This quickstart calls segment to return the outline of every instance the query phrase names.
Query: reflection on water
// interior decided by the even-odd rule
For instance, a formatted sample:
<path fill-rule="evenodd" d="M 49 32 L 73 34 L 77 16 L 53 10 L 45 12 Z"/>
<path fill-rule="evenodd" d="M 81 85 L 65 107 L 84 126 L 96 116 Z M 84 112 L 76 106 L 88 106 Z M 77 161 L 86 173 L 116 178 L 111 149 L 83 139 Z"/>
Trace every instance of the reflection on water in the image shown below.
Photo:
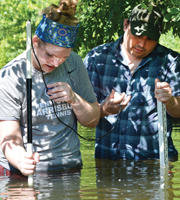
<path fill-rule="evenodd" d="M 34 175 L 34 184 L 32 188 L 28 187 L 26 177 L 9 176 L 5 177 L 0 177 L 0 199 L 29 200 L 34 200 L 38 199 L 45 200 L 53 200 L 57 199 L 66 200 L 78 200 L 82 199 L 91 200 L 96 199 L 103 200 L 107 199 L 128 200 L 155 200 L 153 199 L 162 200 L 176 200 L 180 199 L 180 162 L 178 161 L 170 163 L 168 169 L 159 168 L 159 160 L 133 161 L 121 161 L 99 160 L 94 160 L 94 143 L 91 142 L 81 141 L 81 146 L 83 162 L 83 168 L 78 170 L 63 171 L 54 173 L 55 174 L 39 173 Z M 179 130 L 178 129 L 174 131 L 173 136 L 175 141 L 175 145 L 180 148 Z M 82 128 L 82 132 L 86 135 L 94 135 L 94 129 L 88 129 Z"/>
<path fill-rule="evenodd" d="M 161 186 L 165 183 L 163 179 L 161 182 L 160 175 L 160 170 L 159 166 L 159 162 L 155 161 L 127 161 L 111 162 L 108 167 L 109 168 L 105 167 L 106 161 L 105 160 L 103 164 L 98 162 L 98 167 L 100 163 L 100 168 L 97 168 L 97 187 L 100 192 L 99 196 L 103 199 L 145 199 L 143 200 L 152 199 L 161 199 L 160 195 L 162 196 L 164 192 L 163 187 L 161 192 Z M 108 176 L 105 175 L 108 174 Z"/>

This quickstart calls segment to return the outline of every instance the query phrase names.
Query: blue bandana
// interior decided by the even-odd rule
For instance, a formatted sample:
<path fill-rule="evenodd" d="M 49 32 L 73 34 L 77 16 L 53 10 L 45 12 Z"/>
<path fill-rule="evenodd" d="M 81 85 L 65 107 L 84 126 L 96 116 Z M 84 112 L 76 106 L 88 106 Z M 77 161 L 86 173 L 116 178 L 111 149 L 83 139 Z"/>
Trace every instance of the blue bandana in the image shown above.
<path fill-rule="evenodd" d="M 74 47 L 78 32 L 79 27 L 79 23 L 77 26 L 70 26 L 61 24 L 53 21 L 45 17 L 45 14 L 43 14 L 43 17 L 36 30 L 35 33 L 39 38 L 48 43 L 50 43 L 57 46 L 68 48 L 72 48 Z"/>

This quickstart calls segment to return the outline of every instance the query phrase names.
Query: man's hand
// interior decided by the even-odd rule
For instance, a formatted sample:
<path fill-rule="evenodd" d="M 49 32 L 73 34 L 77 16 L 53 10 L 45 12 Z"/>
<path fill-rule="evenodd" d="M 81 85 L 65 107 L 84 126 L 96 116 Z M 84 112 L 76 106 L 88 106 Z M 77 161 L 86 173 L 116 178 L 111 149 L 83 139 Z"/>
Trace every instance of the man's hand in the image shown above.
<path fill-rule="evenodd" d="M 131 98 L 131 96 L 127 96 L 125 99 L 126 94 L 125 93 L 119 94 L 113 89 L 112 90 L 112 91 L 110 95 L 104 100 L 100 106 L 101 108 L 101 117 L 108 116 L 106 115 L 111 115 L 119 113 L 121 107 L 121 111 L 126 107 Z"/>
<path fill-rule="evenodd" d="M 31 156 L 29 153 L 25 152 L 21 154 L 20 155 L 18 161 L 18 167 L 22 174 L 26 176 L 32 174 L 36 173 L 35 172 L 36 167 L 36 163 L 40 162 L 39 161 L 39 154 L 37 153 L 33 153 Z"/>
<path fill-rule="evenodd" d="M 160 80 L 159 79 L 155 79 L 155 98 L 156 98 L 160 101 L 164 103 L 166 105 L 168 105 L 171 101 L 173 99 L 172 94 L 172 90 L 170 86 L 167 82 L 160 82 Z"/>
<path fill-rule="evenodd" d="M 65 82 L 57 82 L 49 84 L 47 86 L 49 89 L 47 93 L 48 94 L 50 99 L 52 99 L 56 102 L 66 101 L 66 102 L 71 104 L 75 102 L 75 100 L 76 96 L 74 92 L 69 85 Z"/>

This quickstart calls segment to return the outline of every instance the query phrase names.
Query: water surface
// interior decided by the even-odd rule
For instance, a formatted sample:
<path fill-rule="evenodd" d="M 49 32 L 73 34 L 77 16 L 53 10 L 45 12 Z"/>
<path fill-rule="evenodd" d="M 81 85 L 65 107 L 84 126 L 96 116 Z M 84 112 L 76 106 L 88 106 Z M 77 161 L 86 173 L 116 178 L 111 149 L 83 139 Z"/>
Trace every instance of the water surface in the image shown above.
<path fill-rule="evenodd" d="M 180 199 L 180 161 L 170 162 L 167 169 L 160 168 L 159 160 L 133 161 L 121 161 L 99 160 L 94 160 L 94 142 L 85 141 L 81 139 L 81 147 L 83 163 L 83 168 L 81 169 L 67 170 L 51 174 L 43 173 L 34 174 L 34 183 L 33 187 L 28 187 L 27 178 L 14 176 L 0 177 L 0 199 L 29 200 L 53 200 L 57 199 L 64 200 L 79 200 L 83 199 L 90 200 L 96 199 L 103 200 L 107 199 L 128 200 L 172 200 L 176 200 Z M 80 127 L 79 132 L 81 134 L 85 137 L 94 137 L 94 129 Z M 179 127 L 174 129 L 173 136 L 176 148 L 180 151 Z"/>

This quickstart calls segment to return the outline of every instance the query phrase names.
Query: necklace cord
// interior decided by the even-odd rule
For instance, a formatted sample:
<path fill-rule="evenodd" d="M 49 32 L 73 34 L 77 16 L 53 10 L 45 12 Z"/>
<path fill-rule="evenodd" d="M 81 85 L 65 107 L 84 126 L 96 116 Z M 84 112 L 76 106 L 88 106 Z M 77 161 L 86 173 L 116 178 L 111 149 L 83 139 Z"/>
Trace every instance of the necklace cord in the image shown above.
<path fill-rule="evenodd" d="M 65 123 L 58 117 L 56 112 L 55 109 L 55 104 L 53 100 L 51 99 L 52 104 L 54 113 L 55 115 L 58 120 L 59 121 L 66 126 L 72 130 L 81 138 L 88 141 L 97 141 L 106 136 L 113 131 L 116 125 L 119 120 L 122 107 L 122 103 L 121 102 L 120 107 L 117 119 L 114 125 L 110 131 L 109 131 L 104 135 L 96 139 L 86 138 L 82 136 L 74 129 Z M 31 41 L 33 53 L 37 61 L 40 68 L 42 74 L 42 78 L 46 89 L 47 92 L 48 90 L 47 85 L 45 81 L 45 79 L 41 65 L 38 58 L 37 58 L 33 45 L 33 44 Z"/>

